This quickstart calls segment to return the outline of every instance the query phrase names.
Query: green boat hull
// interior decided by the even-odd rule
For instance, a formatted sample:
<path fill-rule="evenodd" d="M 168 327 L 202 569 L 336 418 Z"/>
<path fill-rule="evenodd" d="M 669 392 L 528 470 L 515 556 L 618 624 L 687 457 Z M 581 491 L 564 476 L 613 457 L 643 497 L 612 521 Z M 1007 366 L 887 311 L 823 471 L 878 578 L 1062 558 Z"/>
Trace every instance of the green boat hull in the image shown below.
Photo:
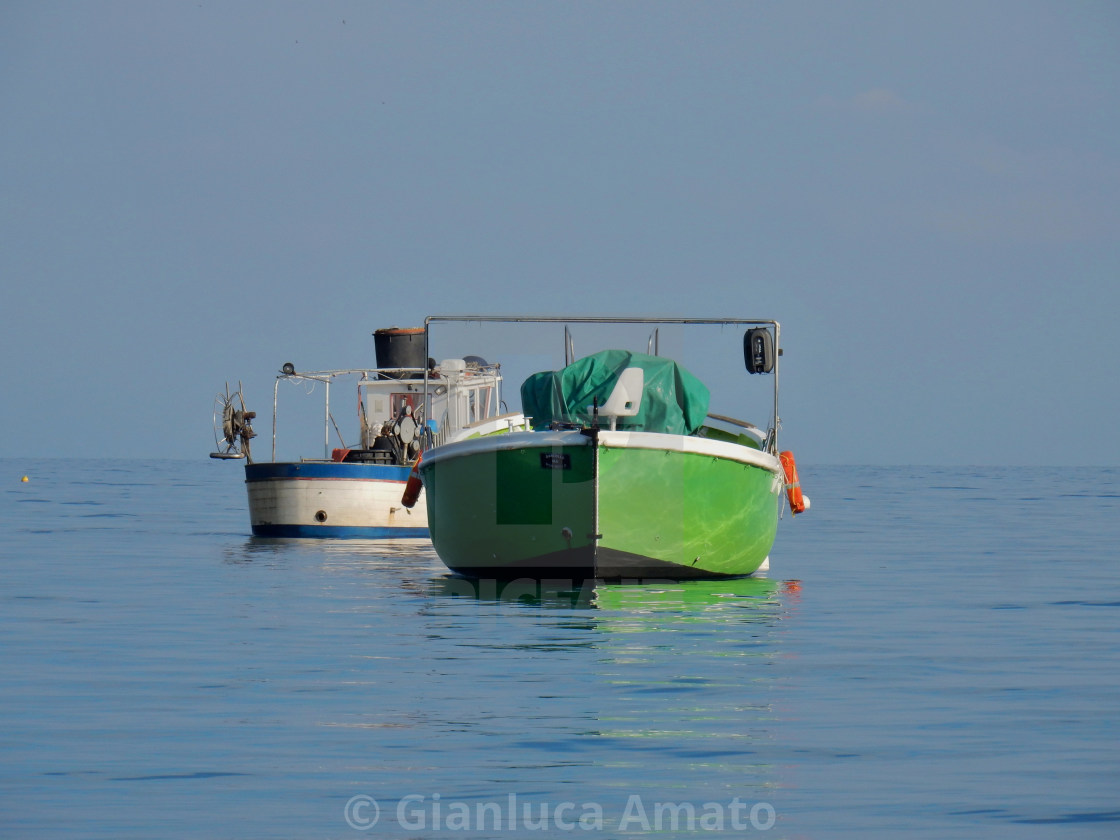
<path fill-rule="evenodd" d="M 713 578 L 750 575 L 765 561 L 774 542 L 784 485 L 778 460 L 766 453 L 736 444 L 668 434 L 564 431 L 517 433 L 447 445 L 430 451 L 421 463 L 432 541 L 441 559 L 451 570 L 471 577 L 629 580 Z"/>

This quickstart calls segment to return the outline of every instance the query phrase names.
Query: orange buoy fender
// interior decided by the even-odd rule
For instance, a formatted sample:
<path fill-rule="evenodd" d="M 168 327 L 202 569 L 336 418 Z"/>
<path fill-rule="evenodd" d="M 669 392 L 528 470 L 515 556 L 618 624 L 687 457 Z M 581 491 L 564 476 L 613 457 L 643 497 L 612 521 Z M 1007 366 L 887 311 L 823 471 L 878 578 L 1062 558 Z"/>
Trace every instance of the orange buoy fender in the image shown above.
<path fill-rule="evenodd" d="M 791 451 L 782 451 L 779 456 L 786 476 L 786 486 L 787 496 L 792 513 L 796 515 L 806 510 L 806 506 L 801 489 L 794 456 Z"/>
<path fill-rule="evenodd" d="M 414 507 L 417 502 L 422 486 L 418 469 L 422 458 L 422 452 L 417 458 L 413 466 L 406 484 L 402 497 L 402 505 L 410 509 Z"/>

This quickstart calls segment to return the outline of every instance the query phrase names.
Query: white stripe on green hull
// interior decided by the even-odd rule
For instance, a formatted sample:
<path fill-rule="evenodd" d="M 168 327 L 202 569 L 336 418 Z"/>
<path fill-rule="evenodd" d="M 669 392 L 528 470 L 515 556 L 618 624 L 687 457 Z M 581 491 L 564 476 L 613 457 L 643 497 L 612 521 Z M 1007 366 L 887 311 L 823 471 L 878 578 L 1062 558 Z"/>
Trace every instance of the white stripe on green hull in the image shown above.
<path fill-rule="evenodd" d="M 775 537 L 783 487 L 781 463 L 770 454 L 738 444 L 688 436 L 639 432 L 602 432 L 596 438 L 579 431 L 521 432 L 445 445 L 426 453 L 420 469 L 427 491 L 429 525 L 436 550 L 451 570 L 476 577 L 669 578 L 739 576 L 754 573 L 766 559 Z"/>

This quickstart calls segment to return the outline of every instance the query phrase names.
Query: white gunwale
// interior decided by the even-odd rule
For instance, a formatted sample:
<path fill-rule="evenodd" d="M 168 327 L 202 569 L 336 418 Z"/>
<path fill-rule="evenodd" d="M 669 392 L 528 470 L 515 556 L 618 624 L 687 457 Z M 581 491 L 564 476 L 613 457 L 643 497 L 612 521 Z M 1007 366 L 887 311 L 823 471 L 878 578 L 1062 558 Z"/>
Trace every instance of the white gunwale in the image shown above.
<path fill-rule="evenodd" d="M 779 459 L 768 453 L 735 443 L 691 436 L 644 432 L 624 432 L 600 430 L 598 436 L 600 445 L 605 448 L 659 450 L 704 455 L 734 461 L 761 468 L 777 475 L 783 475 Z M 474 453 L 533 448 L 547 449 L 565 446 L 590 446 L 593 439 L 577 430 L 558 431 L 530 431 L 483 437 L 448 443 L 425 452 L 423 460 L 424 465 L 436 464 L 441 461 Z"/>

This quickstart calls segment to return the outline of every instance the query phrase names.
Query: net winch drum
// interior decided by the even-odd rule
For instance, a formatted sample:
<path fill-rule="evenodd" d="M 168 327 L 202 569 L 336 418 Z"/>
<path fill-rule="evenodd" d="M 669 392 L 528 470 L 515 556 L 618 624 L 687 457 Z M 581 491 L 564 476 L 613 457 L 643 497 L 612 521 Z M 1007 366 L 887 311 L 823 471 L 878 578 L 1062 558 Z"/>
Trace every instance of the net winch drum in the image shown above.
<path fill-rule="evenodd" d="M 376 364 L 379 369 L 395 370 L 412 368 L 421 371 L 426 367 L 425 328 L 398 328 L 394 327 L 376 330 L 373 335 L 375 347 Z M 407 374 L 412 378 L 422 378 L 422 373 Z"/>
<path fill-rule="evenodd" d="M 750 374 L 767 373 L 772 372 L 774 367 L 774 344 L 772 332 L 765 328 L 752 328 L 744 334 L 744 353 L 746 369 Z"/>

